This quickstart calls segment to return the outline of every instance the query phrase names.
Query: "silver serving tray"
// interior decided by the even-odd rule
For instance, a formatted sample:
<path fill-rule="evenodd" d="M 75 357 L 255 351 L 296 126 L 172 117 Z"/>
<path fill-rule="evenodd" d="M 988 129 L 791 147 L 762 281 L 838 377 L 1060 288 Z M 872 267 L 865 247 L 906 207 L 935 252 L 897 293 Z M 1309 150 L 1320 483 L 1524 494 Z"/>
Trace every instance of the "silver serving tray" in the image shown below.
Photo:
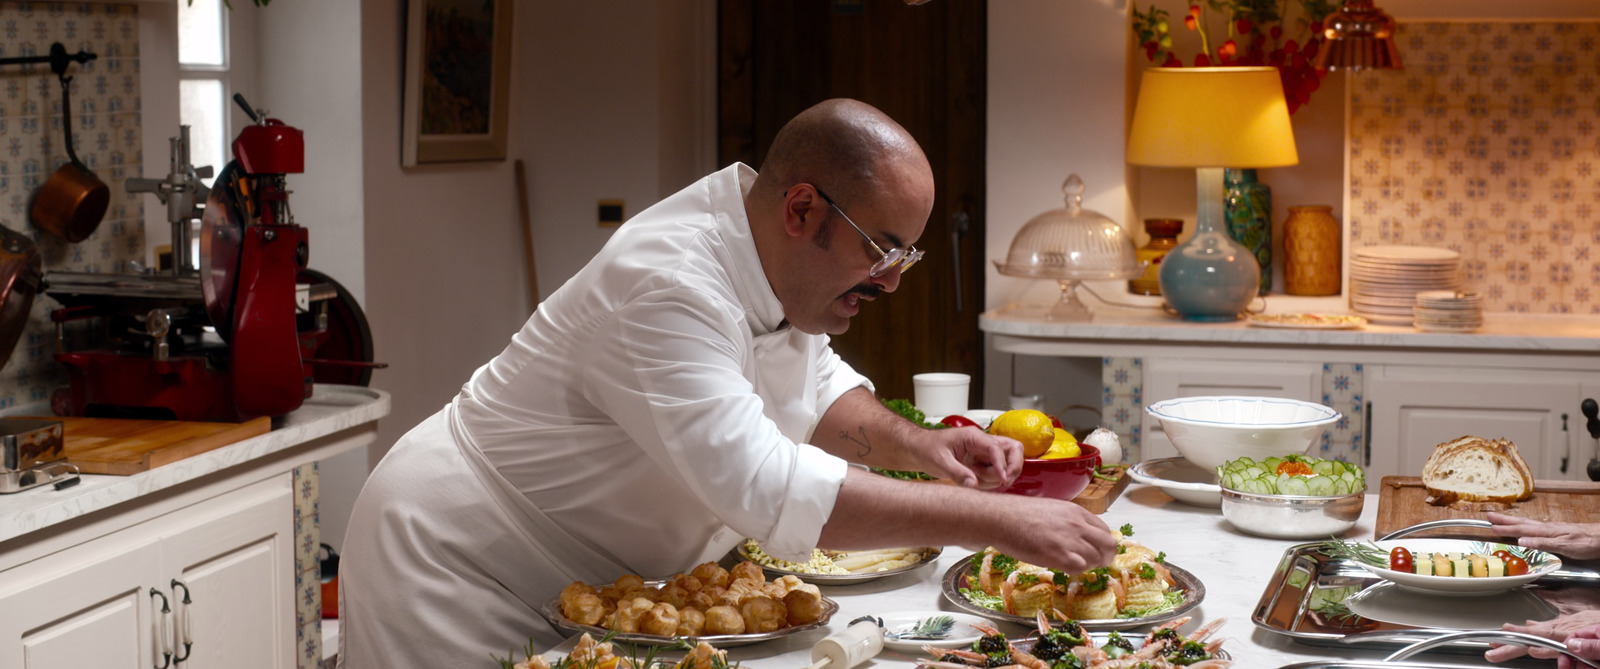
<path fill-rule="evenodd" d="M 1342 600 L 1387 582 L 1354 563 L 1326 554 L 1321 549 L 1321 542 L 1308 542 L 1287 548 L 1256 605 L 1251 620 L 1258 628 L 1290 638 L 1305 645 L 1348 648 L 1355 645 L 1371 648 L 1399 648 L 1433 639 L 1459 630 L 1374 620 L 1326 603 L 1331 600 Z M 1435 649 L 1443 652 L 1481 655 L 1489 646 L 1488 642 L 1467 637 L 1453 640 Z M 1543 589 L 1534 585 L 1518 595 L 1530 598 Z M 1449 598 L 1467 603 L 1480 598 Z"/>
<path fill-rule="evenodd" d="M 797 577 L 804 582 L 820 585 L 847 585 L 861 583 L 912 572 L 923 569 L 933 564 L 942 553 L 942 548 L 926 547 L 921 549 L 923 557 L 919 562 L 899 568 L 879 572 L 842 574 L 815 574 L 796 572 L 762 564 L 753 559 L 746 551 L 745 545 L 741 543 L 735 550 L 735 555 L 745 561 L 757 564 L 770 579 L 790 575 Z"/>
<path fill-rule="evenodd" d="M 733 647 L 758 643 L 826 626 L 832 617 L 839 609 L 837 602 L 823 596 L 824 614 L 820 619 L 804 625 L 783 628 L 772 632 L 729 635 L 706 635 L 695 637 L 695 641 L 703 641 L 719 648 Z M 564 617 L 560 609 L 560 599 L 558 595 L 539 607 L 538 612 L 554 626 L 570 634 L 586 632 L 598 639 L 612 631 L 599 626 L 578 624 Z M 617 633 L 612 636 L 612 641 L 640 646 L 658 646 L 676 643 L 682 637 L 629 633 Z M 666 581 L 646 581 L 647 587 L 660 587 L 665 585 Z"/>
<path fill-rule="evenodd" d="M 1181 617 L 1204 600 L 1206 593 L 1205 585 L 1193 574 L 1169 562 L 1165 564 L 1175 581 L 1175 587 L 1185 592 L 1185 602 L 1171 611 L 1154 615 L 1131 618 L 1077 620 L 1088 631 L 1128 630 L 1167 622 Z M 965 584 L 965 577 L 973 556 L 968 556 L 955 563 L 943 576 L 941 587 L 944 597 L 960 610 L 995 620 L 1011 622 L 1031 627 L 1036 625 L 1036 619 L 992 610 L 973 603 L 959 591 Z"/>

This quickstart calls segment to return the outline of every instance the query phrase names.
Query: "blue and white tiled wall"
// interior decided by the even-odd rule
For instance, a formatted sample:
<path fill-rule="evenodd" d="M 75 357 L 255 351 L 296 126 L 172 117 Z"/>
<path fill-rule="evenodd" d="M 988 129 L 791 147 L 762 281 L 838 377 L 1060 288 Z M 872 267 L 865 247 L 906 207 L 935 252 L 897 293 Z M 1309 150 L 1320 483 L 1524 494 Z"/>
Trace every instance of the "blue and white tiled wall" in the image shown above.
<path fill-rule="evenodd" d="M 61 85 L 47 64 L 0 67 L 0 224 L 32 238 L 41 251 L 45 271 L 122 272 L 144 249 L 143 208 L 145 195 L 127 193 L 126 178 L 143 176 L 138 5 L 131 3 L 0 2 L 0 57 L 48 55 L 52 43 L 61 42 L 70 54 L 85 50 L 97 55 L 94 61 L 69 65 L 74 148 L 81 160 L 109 187 L 111 197 L 107 213 L 94 234 L 76 245 L 51 236 L 30 223 L 31 197 L 67 159 L 64 144 Z M 21 340 L 0 372 L 0 408 L 48 399 L 53 390 L 66 384 L 65 372 L 53 359 L 55 336 L 48 312 L 57 305 L 45 296 L 35 299 Z"/>
<path fill-rule="evenodd" d="M 319 669 L 322 661 L 320 563 L 318 557 L 321 543 L 319 522 L 320 472 L 316 462 L 298 467 L 294 471 L 294 524 L 297 650 L 297 666 L 301 669 Z"/>
<path fill-rule="evenodd" d="M 1319 457 L 1355 462 L 1361 462 L 1364 448 L 1365 405 L 1363 386 L 1363 365 L 1349 363 L 1329 363 L 1323 365 L 1321 403 L 1341 412 L 1341 419 L 1325 431 L 1321 439 Z M 1127 357 L 1108 357 L 1102 359 L 1102 425 L 1117 433 L 1124 447 L 1124 462 L 1142 461 L 1142 423 L 1145 405 L 1143 393 L 1143 367 L 1141 358 Z"/>
<path fill-rule="evenodd" d="M 1600 313 L 1600 158 L 1600 22 L 1429 22 L 1401 22 L 1396 36 L 1405 64 L 1404 70 L 1364 72 L 1350 80 L 1348 219 L 1351 246 L 1399 244 L 1447 247 L 1461 252 L 1464 283 L 1482 293 L 1488 311 L 1556 313 Z"/>

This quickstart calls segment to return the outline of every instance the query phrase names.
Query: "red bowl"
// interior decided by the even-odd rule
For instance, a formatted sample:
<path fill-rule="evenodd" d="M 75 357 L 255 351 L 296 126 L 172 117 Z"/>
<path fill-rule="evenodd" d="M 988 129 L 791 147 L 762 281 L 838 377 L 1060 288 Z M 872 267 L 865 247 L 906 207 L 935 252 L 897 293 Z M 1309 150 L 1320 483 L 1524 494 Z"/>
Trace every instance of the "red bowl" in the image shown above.
<path fill-rule="evenodd" d="M 1070 501 L 1087 487 L 1100 464 L 1100 453 L 1094 446 L 1080 443 L 1081 453 L 1078 457 L 1059 459 L 1025 459 L 1021 473 L 1011 486 L 1001 489 L 1001 492 L 1030 496 L 1041 496 Z"/>

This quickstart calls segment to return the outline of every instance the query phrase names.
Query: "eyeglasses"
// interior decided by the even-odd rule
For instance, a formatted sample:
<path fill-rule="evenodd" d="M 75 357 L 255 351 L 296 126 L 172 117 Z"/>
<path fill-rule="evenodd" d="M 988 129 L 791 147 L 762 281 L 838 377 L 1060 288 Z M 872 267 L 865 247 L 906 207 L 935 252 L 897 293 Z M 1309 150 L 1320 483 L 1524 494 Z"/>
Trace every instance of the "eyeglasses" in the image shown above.
<path fill-rule="evenodd" d="M 923 257 L 924 252 L 918 250 L 913 246 L 908 249 L 892 248 L 886 252 L 880 247 L 856 224 L 850 218 L 836 202 L 816 187 L 817 194 L 823 199 L 834 209 L 862 236 L 881 257 L 869 270 L 869 277 L 879 277 L 897 266 L 902 274 Z"/>

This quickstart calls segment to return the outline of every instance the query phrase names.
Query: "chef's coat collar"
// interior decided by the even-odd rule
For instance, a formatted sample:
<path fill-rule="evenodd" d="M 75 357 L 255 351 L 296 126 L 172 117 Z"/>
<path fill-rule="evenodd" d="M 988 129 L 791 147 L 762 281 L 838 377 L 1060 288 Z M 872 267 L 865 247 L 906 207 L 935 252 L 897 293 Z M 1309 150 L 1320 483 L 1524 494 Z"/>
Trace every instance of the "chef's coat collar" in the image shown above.
<path fill-rule="evenodd" d="M 782 306 L 764 272 L 751 231 L 750 219 L 743 205 L 745 197 L 753 185 L 758 172 L 743 163 L 735 163 L 717 174 L 717 178 L 709 180 L 713 202 L 729 202 L 734 203 L 718 215 L 718 228 L 733 256 L 732 270 L 734 278 L 733 284 L 742 304 L 747 306 L 747 316 L 753 336 L 760 336 L 787 329 L 788 325 Z"/>

